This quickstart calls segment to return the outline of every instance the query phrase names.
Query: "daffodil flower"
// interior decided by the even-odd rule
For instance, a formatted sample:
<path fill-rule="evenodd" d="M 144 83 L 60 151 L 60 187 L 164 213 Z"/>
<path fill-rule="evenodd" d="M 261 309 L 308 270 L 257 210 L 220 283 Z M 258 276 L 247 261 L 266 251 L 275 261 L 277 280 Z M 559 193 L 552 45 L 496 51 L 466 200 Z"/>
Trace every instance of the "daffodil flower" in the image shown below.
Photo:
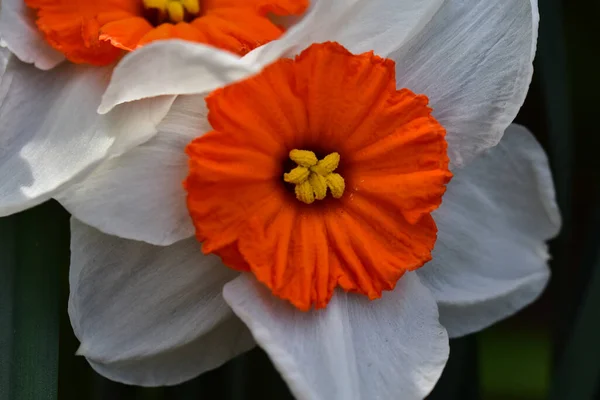
<path fill-rule="evenodd" d="M 304 35 L 308 22 L 302 20 L 281 39 L 262 46 L 243 59 L 214 60 L 216 71 L 244 70 L 249 65 L 268 65 L 257 74 L 211 93 L 195 71 L 204 61 L 197 44 L 180 42 L 148 45 L 130 55 L 117 67 L 101 107 L 108 119 L 124 101 L 132 106 L 157 96 L 178 95 L 152 140 L 103 163 L 86 178 L 59 194 L 58 199 L 73 214 L 69 312 L 75 333 L 81 342 L 80 352 L 100 374 L 125 383 L 154 386 L 176 384 L 217 366 L 257 344 L 264 348 L 298 399 L 423 399 L 438 380 L 448 356 L 448 338 L 475 332 L 513 313 L 538 297 L 548 279 L 546 242 L 561 225 L 546 157 L 531 135 L 522 127 L 510 125 L 523 101 L 531 78 L 537 31 L 537 3 L 523 0 L 369 1 L 348 2 L 316 1 L 313 12 L 324 18 Z M 141 69 L 149 59 L 161 60 L 161 68 Z"/>
<path fill-rule="evenodd" d="M 156 127 L 169 110 L 174 97 L 165 96 L 136 103 L 134 111 L 128 104 L 121 105 L 111 118 L 103 119 L 97 112 L 102 96 L 108 85 L 114 65 L 126 53 L 158 40 L 175 38 L 206 44 L 198 50 L 209 64 L 219 60 L 237 60 L 251 50 L 283 35 L 285 28 L 273 19 L 304 15 L 309 0 L 109 0 L 87 1 L 57 0 L 2 0 L 0 15 L 0 43 L 14 53 L 3 67 L 0 85 L 0 172 L 0 215 L 7 215 L 41 203 L 73 181 L 83 177 L 105 158 L 119 154 L 147 140 L 156 133 Z M 197 65 L 195 72 L 208 88 L 214 89 L 236 78 L 235 72 Z M 138 73 L 146 69 L 160 70 L 164 65 L 155 64 L 155 60 L 146 60 Z"/>
<path fill-rule="evenodd" d="M 308 0 L 122 0 L 86 1 L 74 2 L 70 0 L 8 0 L 9 11 L 18 11 L 28 7 L 38 15 L 35 23 L 49 44 L 71 62 L 98 65 L 109 65 L 121 56 L 122 50 L 130 51 L 156 40 L 181 39 L 208 44 L 242 55 L 263 44 L 278 38 L 284 31 L 283 27 L 276 25 L 269 17 L 269 13 L 282 16 L 301 15 L 308 6 Z M 20 28 L 23 23 L 23 14 L 15 18 L 4 18 L 7 28 L 15 27 Z M 18 32 L 7 32 L 7 38 L 17 43 L 27 39 L 18 36 Z M 44 65 L 51 65 L 51 61 L 42 59 Z M 15 50 L 21 50 L 20 46 L 15 46 Z M 25 44 L 23 51 L 29 50 Z"/>

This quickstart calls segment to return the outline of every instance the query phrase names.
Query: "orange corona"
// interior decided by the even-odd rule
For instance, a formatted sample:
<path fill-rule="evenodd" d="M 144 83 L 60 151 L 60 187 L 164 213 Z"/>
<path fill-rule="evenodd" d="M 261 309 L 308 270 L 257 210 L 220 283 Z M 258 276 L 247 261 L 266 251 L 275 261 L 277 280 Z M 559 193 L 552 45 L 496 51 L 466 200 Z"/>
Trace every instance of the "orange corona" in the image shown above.
<path fill-rule="evenodd" d="M 302 15 L 308 7 L 308 0 L 93 0 L 25 0 L 26 5 L 37 11 L 37 25 L 49 43 L 73 62 L 100 65 L 110 64 L 120 57 L 123 51 L 131 51 L 152 41 L 173 38 L 204 43 L 242 55 L 259 46 L 278 38 L 285 30 L 271 21 L 270 15 Z"/>
<path fill-rule="evenodd" d="M 210 122 L 214 130 L 188 144 L 189 175 L 184 184 L 188 193 L 187 204 L 204 252 L 218 254 L 230 268 L 252 273 L 275 294 L 303 310 L 326 307 L 336 287 L 376 299 L 386 290 L 391 290 L 406 271 L 415 270 L 431 259 L 437 231 L 431 212 L 439 206 L 451 176 L 444 128 L 432 117 L 427 98 L 405 89 L 396 90 L 394 62 L 369 53 L 354 55 L 335 42 L 312 46 L 294 59 L 282 59 L 264 69 L 259 75 L 216 91 L 207 98 Z"/>

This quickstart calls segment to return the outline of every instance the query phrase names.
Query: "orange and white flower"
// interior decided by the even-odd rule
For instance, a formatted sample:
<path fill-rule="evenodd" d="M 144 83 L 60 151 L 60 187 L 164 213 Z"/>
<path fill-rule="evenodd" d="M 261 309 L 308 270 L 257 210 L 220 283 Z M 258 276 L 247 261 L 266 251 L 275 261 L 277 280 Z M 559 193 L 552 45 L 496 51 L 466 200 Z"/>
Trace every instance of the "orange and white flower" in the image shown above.
<path fill-rule="evenodd" d="M 221 65 L 236 61 L 251 50 L 282 35 L 286 29 L 273 21 L 275 17 L 302 16 L 308 7 L 307 0 L 2 0 L 0 15 L 0 42 L 13 53 L 1 70 L 0 97 L 0 143 L 0 183 L 0 215 L 7 215 L 43 202 L 74 180 L 81 178 L 105 158 L 119 154 L 147 140 L 156 133 L 156 126 L 169 110 L 174 97 L 168 96 L 138 102 L 135 106 L 121 105 L 110 119 L 102 119 L 97 112 L 102 96 L 108 85 L 114 65 L 128 52 L 151 42 L 163 39 L 180 39 L 207 44 L 196 51 L 209 65 L 219 60 Z M 217 73 L 203 70 L 201 61 L 196 73 L 208 89 L 214 89 L 237 78 L 236 73 L 225 68 Z M 153 60 L 146 60 L 141 70 L 162 68 Z M 314 12 L 307 22 L 314 23 Z M 243 70 L 257 70 L 249 66 Z"/>
<path fill-rule="evenodd" d="M 114 380 L 141 385 L 175 384 L 187 380 L 259 344 L 269 355 L 298 399 L 423 399 L 438 379 L 448 357 L 448 339 L 477 331 L 513 313 L 538 297 L 548 279 L 546 240 L 555 235 L 561 223 L 545 154 L 523 127 L 509 125 L 523 102 L 531 78 L 537 31 L 537 3 L 523 0 L 401 1 L 371 0 L 354 2 L 344 13 L 334 7 L 351 2 L 317 2 L 314 10 L 334 12 L 338 18 L 305 31 L 307 20 L 301 21 L 280 40 L 266 44 L 242 59 L 214 60 L 216 72 L 269 64 L 257 74 L 210 93 L 196 72 L 199 45 L 180 42 L 148 45 L 131 54 L 117 67 L 101 108 L 109 119 L 125 101 L 132 107 L 155 97 L 178 95 L 152 140 L 101 164 L 86 178 L 56 196 L 72 214 L 70 317 L 83 354 L 97 371 Z M 149 59 L 163 60 L 162 69 L 141 69 Z M 357 35 L 356 25 L 369 34 Z"/>

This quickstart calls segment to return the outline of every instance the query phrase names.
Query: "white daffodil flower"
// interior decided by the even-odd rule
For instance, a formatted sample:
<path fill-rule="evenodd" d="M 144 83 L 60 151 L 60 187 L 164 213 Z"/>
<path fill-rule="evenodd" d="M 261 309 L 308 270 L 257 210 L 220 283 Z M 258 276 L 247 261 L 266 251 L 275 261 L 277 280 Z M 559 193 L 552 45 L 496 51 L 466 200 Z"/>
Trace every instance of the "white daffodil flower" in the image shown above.
<path fill-rule="evenodd" d="M 0 10 L 0 40 L 13 54 L 2 71 L 0 85 L 0 183 L 0 215 L 7 215 L 33 206 L 47 200 L 71 182 L 83 177 L 105 158 L 119 154 L 147 140 L 155 134 L 157 125 L 167 113 L 173 101 L 173 96 L 156 97 L 131 105 L 121 104 L 109 118 L 101 118 L 97 111 L 115 64 L 124 54 L 148 43 L 164 39 L 175 38 L 208 44 L 215 47 L 200 46 L 201 52 L 208 61 L 233 64 L 252 49 L 280 36 L 285 30 L 272 21 L 271 15 L 291 16 L 304 14 L 309 0 L 185 0 L 131 0 L 109 1 L 37 0 L 2 0 Z M 214 89 L 236 78 L 236 71 L 221 70 L 218 74 L 212 66 L 200 66 L 195 70 L 206 88 Z M 138 71 L 162 68 L 164 60 L 158 65 L 151 61 Z"/>
<path fill-rule="evenodd" d="M 220 365 L 257 344 L 267 352 L 297 399 L 422 399 L 432 390 L 448 358 L 448 339 L 478 331 L 508 316 L 533 301 L 545 287 L 549 277 L 545 241 L 557 233 L 560 223 L 547 161 L 542 149 L 523 127 L 511 125 L 499 145 L 454 174 L 440 208 L 433 215 L 439 230 L 432 260 L 417 271 L 404 274 L 394 290 L 373 301 L 361 295 L 337 291 L 324 309 L 303 312 L 276 297 L 248 273 L 239 273 L 224 266 L 218 257 L 204 255 L 195 237 L 164 247 L 107 235 L 73 218 L 71 224 L 71 290 L 69 312 L 76 336 L 82 341 L 79 351 L 96 371 L 110 379 L 131 384 L 154 386 L 178 384 Z M 148 146 L 136 156 L 159 157 L 160 149 Z M 164 180 L 149 182 L 159 191 Z M 139 198 L 138 207 L 144 207 L 144 198 Z"/>
<path fill-rule="evenodd" d="M 549 168 L 543 150 L 523 127 L 509 125 L 523 102 L 530 81 L 537 34 L 537 3 L 523 0 L 369 1 L 316 1 L 310 13 L 280 40 L 271 42 L 241 58 L 209 57 L 204 47 L 188 42 L 165 42 L 148 45 L 127 56 L 115 70 L 100 107 L 108 120 L 126 103 L 134 120 L 146 112 L 135 105 L 164 96 L 178 96 L 152 139 L 103 163 L 88 176 L 56 196 L 73 215 L 70 315 L 82 354 L 99 373 L 119 382 L 149 386 L 177 384 L 217 366 L 257 344 L 267 352 L 298 399 L 423 399 L 435 385 L 448 358 L 448 338 L 475 332 L 519 310 L 539 296 L 548 279 L 546 240 L 556 235 L 560 225 Z M 198 68 L 209 75 L 253 76 L 213 92 Z M 152 60 L 156 68 L 142 68 Z"/>
<path fill-rule="evenodd" d="M 136 103 L 157 97 L 178 95 L 154 138 L 130 151 L 103 163 L 87 178 L 59 194 L 58 199 L 73 214 L 70 316 L 84 356 L 97 371 L 113 380 L 140 385 L 167 385 L 182 382 L 221 364 L 257 343 L 267 352 L 298 399 L 424 398 L 434 386 L 448 358 L 448 338 L 475 332 L 517 311 L 540 295 L 548 279 L 546 241 L 557 233 L 560 223 L 546 156 L 525 128 L 513 126 L 501 137 L 521 106 L 531 78 L 538 18 L 535 1 L 371 1 L 320 3 L 280 40 L 264 45 L 241 60 L 232 58 L 207 59 L 206 48 L 187 42 L 156 43 L 130 54 L 116 69 L 100 108 L 108 118 L 126 102 L 137 119 Z M 211 94 L 203 74 L 234 74 L 237 80 L 269 64 L 259 75 Z M 294 60 L 274 60 L 303 52 Z M 151 61 L 157 68 L 142 68 Z"/>

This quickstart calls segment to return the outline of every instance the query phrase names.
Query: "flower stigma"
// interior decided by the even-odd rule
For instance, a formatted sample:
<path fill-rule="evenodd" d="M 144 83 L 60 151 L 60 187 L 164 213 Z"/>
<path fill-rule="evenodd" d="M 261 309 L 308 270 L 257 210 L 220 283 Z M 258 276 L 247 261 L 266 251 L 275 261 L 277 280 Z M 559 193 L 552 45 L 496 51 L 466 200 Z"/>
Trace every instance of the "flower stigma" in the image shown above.
<path fill-rule="evenodd" d="M 295 193 L 298 200 L 306 204 L 312 204 L 315 200 L 323 200 L 326 196 L 328 188 L 335 199 L 341 198 L 345 189 L 345 182 L 342 176 L 334 172 L 339 165 L 340 159 L 340 155 L 335 152 L 328 155 L 319 161 L 313 151 L 301 150 L 294 149 L 289 154 L 290 159 L 295 162 L 298 166 L 289 172 L 284 174 L 284 181 L 295 185 Z"/>
<path fill-rule="evenodd" d="M 166 22 L 178 23 L 184 21 L 191 20 L 199 15 L 201 10 L 199 0 L 143 0 L 144 8 L 151 14 L 150 18 L 155 25 L 159 25 Z"/>

